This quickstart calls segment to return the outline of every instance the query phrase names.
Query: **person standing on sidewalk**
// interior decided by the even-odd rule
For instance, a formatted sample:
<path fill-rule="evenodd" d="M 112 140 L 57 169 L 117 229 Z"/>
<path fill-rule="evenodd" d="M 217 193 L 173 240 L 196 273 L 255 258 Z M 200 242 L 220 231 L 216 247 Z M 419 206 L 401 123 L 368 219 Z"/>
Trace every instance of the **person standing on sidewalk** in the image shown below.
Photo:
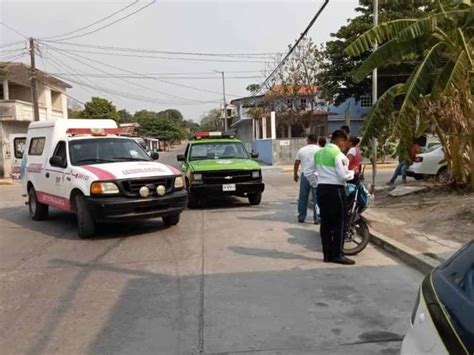
<path fill-rule="evenodd" d="M 406 172 L 408 168 L 413 162 L 415 159 L 417 154 L 421 153 L 421 147 L 419 143 L 420 139 L 418 138 L 413 140 L 412 144 L 410 148 L 410 154 L 409 161 L 404 161 L 406 160 L 399 156 L 399 163 L 395 170 L 393 175 L 389 182 L 387 182 L 387 185 L 394 185 L 396 180 L 398 176 L 402 175 L 402 182 L 404 185 L 407 181 L 406 179 L 407 177 Z"/>
<path fill-rule="evenodd" d="M 317 183 L 315 174 L 316 170 L 314 163 L 314 155 L 320 148 L 317 138 L 313 135 L 309 135 L 307 139 L 307 145 L 298 150 L 294 164 L 294 182 L 300 182 L 298 204 L 298 223 L 304 223 L 307 214 L 309 194 L 312 193 L 312 198 L 313 220 L 315 224 L 319 224 L 319 210 L 316 201 L 316 187 Z M 298 173 L 301 164 L 302 172 L 300 177 Z"/>
<path fill-rule="evenodd" d="M 321 220 L 320 232 L 322 243 L 324 258 L 324 262 L 330 262 L 347 265 L 352 265 L 356 262 L 344 256 L 343 252 L 344 234 L 347 212 L 347 198 L 345 189 L 346 181 L 354 179 L 354 172 L 348 169 L 349 161 L 342 151 L 347 144 L 347 135 L 341 130 L 336 130 L 331 137 L 331 142 L 317 152 L 314 157 L 318 182 L 317 193 L 317 202 L 320 208 Z"/>
<path fill-rule="evenodd" d="M 348 169 L 354 171 L 354 179 L 349 182 L 356 184 L 355 183 L 358 181 L 361 168 L 362 160 L 362 152 L 359 147 L 360 139 L 352 135 L 349 139 L 349 149 L 347 153 L 347 157 L 349 161 Z"/>

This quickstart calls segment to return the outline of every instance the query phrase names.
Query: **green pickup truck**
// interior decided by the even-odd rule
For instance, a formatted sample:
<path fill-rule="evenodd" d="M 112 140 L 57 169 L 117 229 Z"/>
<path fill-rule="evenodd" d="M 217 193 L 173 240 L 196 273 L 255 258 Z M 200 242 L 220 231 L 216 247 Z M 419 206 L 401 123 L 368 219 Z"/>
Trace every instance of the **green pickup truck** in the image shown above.
<path fill-rule="evenodd" d="M 258 205 L 261 201 L 264 187 L 260 165 L 252 159 L 257 158 L 258 154 L 249 154 L 242 143 L 232 136 L 223 134 L 219 132 L 195 132 L 194 139 L 189 142 L 184 155 L 177 155 L 178 161 L 182 162 L 182 169 L 186 178 L 186 184 L 189 194 L 189 208 L 198 207 L 202 199 L 207 196 L 226 195 L 233 195 L 241 197 L 247 197 L 251 205 Z"/>

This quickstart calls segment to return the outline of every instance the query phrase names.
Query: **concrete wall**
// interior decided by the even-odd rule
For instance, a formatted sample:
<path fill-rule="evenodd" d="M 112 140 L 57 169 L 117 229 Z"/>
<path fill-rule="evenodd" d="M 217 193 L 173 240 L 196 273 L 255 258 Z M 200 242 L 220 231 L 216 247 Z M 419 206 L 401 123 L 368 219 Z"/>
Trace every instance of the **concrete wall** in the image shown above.
<path fill-rule="evenodd" d="M 244 120 L 234 127 L 236 134 L 237 138 L 242 141 L 246 148 L 249 153 L 252 149 L 253 132 L 252 121 L 252 120 Z"/>
<path fill-rule="evenodd" d="M 272 161 L 273 165 L 289 165 L 293 164 L 298 150 L 306 144 L 306 138 L 293 138 L 291 139 L 277 139 L 272 142 Z"/>
<path fill-rule="evenodd" d="M 259 157 L 260 158 L 256 159 L 266 164 L 272 165 L 272 141 L 273 140 L 269 139 L 262 140 L 264 139 L 260 140 L 254 140 L 252 143 L 252 150 L 255 152 L 259 153 Z"/>
<path fill-rule="evenodd" d="M 31 88 L 11 83 L 9 83 L 9 96 L 10 100 L 19 100 L 27 102 L 32 102 Z"/>

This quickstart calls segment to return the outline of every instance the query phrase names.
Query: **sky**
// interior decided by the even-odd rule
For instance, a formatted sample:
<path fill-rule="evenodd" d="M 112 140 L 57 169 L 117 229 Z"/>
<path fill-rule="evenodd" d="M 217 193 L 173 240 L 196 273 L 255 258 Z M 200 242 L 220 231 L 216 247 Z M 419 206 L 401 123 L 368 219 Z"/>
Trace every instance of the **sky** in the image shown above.
<path fill-rule="evenodd" d="M 147 4 L 153 0 L 126 1 L 120 0 L 82 1 L 0 0 L 0 20 L 15 30 L 0 25 L 0 45 L 16 41 L 27 41 L 23 36 L 44 39 L 38 44 L 41 55 L 37 60 L 38 68 L 59 75 L 73 86 L 67 93 L 81 102 L 87 102 L 92 95 L 108 98 L 120 109 L 126 109 L 131 113 L 142 109 L 158 111 L 173 107 L 180 110 L 187 119 L 199 121 L 204 113 L 223 104 L 221 71 L 225 72 L 226 101 L 248 95 L 247 84 L 263 82 L 263 72 L 274 65 L 272 59 L 265 55 L 256 57 L 254 53 L 281 53 L 287 51 L 289 44 L 295 41 L 322 4 L 323 0 L 290 0 L 284 1 L 256 0 L 219 0 L 210 1 L 190 0 L 158 1 L 133 15 L 103 29 L 79 38 L 66 39 L 94 30 L 134 11 Z M 331 0 L 308 34 L 318 44 L 330 40 L 330 34 L 337 31 L 349 18 L 354 17 L 358 0 Z M 126 10 L 105 21 L 74 34 L 48 39 L 55 42 L 46 42 L 46 37 L 59 36 L 95 22 L 130 4 Z M 149 50 L 214 54 L 243 54 L 242 58 L 149 53 Z M 105 46 L 136 49 L 132 51 L 121 52 L 85 47 L 81 45 Z M 0 52 L 0 60 L 9 59 L 18 52 Z M 15 60 L 28 63 L 29 59 L 25 50 L 23 57 Z M 10 48 L 22 48 L 25 44 L 21 43 Z M 76 45 L 56 43 L 61 40 Z"/>

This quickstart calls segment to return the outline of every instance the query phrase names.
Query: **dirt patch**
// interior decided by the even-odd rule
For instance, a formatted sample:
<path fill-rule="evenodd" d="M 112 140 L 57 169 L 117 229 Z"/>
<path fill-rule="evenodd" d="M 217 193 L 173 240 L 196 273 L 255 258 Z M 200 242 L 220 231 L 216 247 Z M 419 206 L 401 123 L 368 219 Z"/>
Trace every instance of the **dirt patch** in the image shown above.
<path fill-rule="evenodd" d="M 422 231 L 427 234 L 432 234 L 442 238 L 464 243 L 474 239 L 474 194 L 462 192 L 453 191 L 443 186 L 430 185 L 428 191 L 421 192 L 401 197 L 392 197 L 388 196 L 389 191 L 380 192 L 376 194 L 375 202 L 373 208 L 382 212 L 394 218 L 399 219 L 407 223 L 411 228 Z M 383 228 L 390 228 L 386 226 Z"/>

